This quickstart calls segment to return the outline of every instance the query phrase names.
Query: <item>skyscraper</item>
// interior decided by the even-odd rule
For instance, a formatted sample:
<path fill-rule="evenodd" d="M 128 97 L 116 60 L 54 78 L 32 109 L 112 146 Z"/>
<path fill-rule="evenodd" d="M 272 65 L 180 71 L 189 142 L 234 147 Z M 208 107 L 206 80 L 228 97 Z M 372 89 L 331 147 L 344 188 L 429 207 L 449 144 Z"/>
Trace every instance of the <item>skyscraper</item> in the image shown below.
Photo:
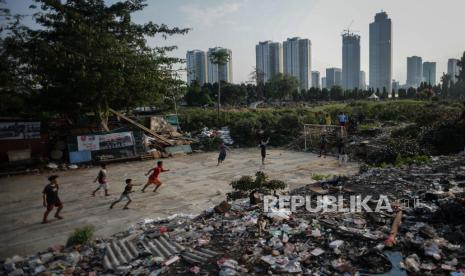
<path fill-rule="evenodd" d="M 342 87 L 345 89 L 351 89 L 358 88 L 360 84 L 360 36 L 349 32 L 345 32 L 342 36 L 343 41 L 342 54 Z"/>
<path fill-rule="evenodd" d="M 334 86 L 341 86 L 342 74 L 342 72 L 340 68 L 327 68 L 326 71 L 326 88 L 330 89 Z"/>
<path fill-rule="evenodd" d="M 327 88 L 326 83 L 327 85 L 326 78 L 327 77 L 322 77 L 321 80 L 321 88 L 323 89 Z"/>
<path fill-rule="evenodd" d="M 360 79 L 359 89 L 366 90 L 367 88 L 366 79 L 366 75 L 365 71 L 360 71 L 360 75 L 359 79 Z"/>
<path fill-rule="evenodd" d="M 219 77 L 221 81 L 229 82 L 230 84 L 233 80 L 232 65 L 232 52 L 230 49 L 226 49 L 221 47 L 216 47 L 214 48 L 209 48 L 207 55 L 207 61 L 208 67 L 207 65 L 208 75 L 208 82 L 210 83 L 214 83 L 218 82 L 218 74 L 219 72 Z M 211 62 L 211 58 L 210 57 L 212 53 L 217 51 L 219 50 L 225 50 L 228 52 L 229 56 L 229 60 L 226 64 L 219 66 Z"/>
<path fill-rule="evenodd" d="M 256 62 L 257 78 L 257 82 L 266 82 L 275 75 L 283 72 L 283 52 L 281 43 L 277 42 L 267 41 L 263 41 L 256 45 Z"/>
<path fill-rule="evenodd" d="M 407 79 L 406 83 L 408 86 L 416 88 L 419 87 L 422 81 L 423 74 L 422 73 L 422 58 L 417 56 L 413 56 L 411 57 L 407 57 Z"/>
<path fill-rule="evenodd" d="M 296 77 L 299 81 L 299 88 L 307 90 L 309 88 L 311 79 L 311 41 L 308 39 L 302 39 L 298 37 L 288 38 L 283 44 L 284 73 Z"/>
<path fill-rule="evenodd" d="M 194 81 L 197 81 L 201 85 L 207 82 L 207 61 L 206 52 L 199 50 L 192 50 L 187 52 L 186 56 L 187 70 L 187 83 L 190 84 Z"/>
<path fill-rule="evenodd" d="M 312 78 L 311 87 L 318 88 L 320 88 L 320 72 L 318 71 L 312 71 Z"/>
<path fill-rule="evenodd" d="M 448 62 L 448 67 L 447 74 L 451 76 L 451 80 L 454 84 L 457 80 L 457 75 L 459 75 L 459 68 L 458 64 L 459 60 L 457 59 L 449 59 Z"/>
<path fill-rule="evenodd" d="M 369 51 L 369 77 L 370 87 L 381 91 L 385 88 L 390 96 L 392 88 L 391 79 L 392 81 L 392 27 L 391 20 L 385 12 L 376 13 L 374 22 L 370 24 Z"/>
<path fill-rule="evenodd" d="M 423 65 L 423 81 L 431 85 L 436 85 L 436 62 L 424 62 Z"/>

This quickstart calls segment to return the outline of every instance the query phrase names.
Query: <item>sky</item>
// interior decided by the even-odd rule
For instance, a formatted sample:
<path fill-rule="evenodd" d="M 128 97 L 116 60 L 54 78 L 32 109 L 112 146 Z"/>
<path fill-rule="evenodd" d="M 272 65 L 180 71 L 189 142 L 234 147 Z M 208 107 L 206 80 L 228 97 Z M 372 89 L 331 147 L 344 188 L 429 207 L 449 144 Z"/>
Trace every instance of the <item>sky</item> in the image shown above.
<path fill-rule="evenodd" d="M 250 82 L 250 74 L 255 66 L 255 46 L 259 41 L 270 40 L 282 42 L 288 38 L 297 36 L 310 39 L 312 43 L 312 70 L 320 71 L 322 78 L 325 74 L 325 69 L 331 67 L 342 67 L 342 31 L 348 27 L 361 36 L 361 69 L 367 73 L 367 82 L 369 65 L 368 54 L 369 25 L 377 12 L 386 11 L 393 23 L 393 78 L 403 84 L 406 80 L 406 57 L 414 55 L 421 56 L 424 61 L 437 62 L 437 82 L 442 74 L 447 71 L 447 59 L 452 58 L 460 58 L 465 50 L 465 27 L 464 20 L 465 0 L 279 0 L 147 0 L 148 6 L 142 11 L 134 15 L 134 20 L 140 23 L 151 21 L 172 26 L 192 28 L 187 35 L 169 37 L 166 41 L 161 38 L 149 38 L 148 42 L 150 46 L 177 45 L 178 49 L 171 54 L 185 59 L 186 51 L 194 49 L 207 50 L 212 47 L 221 46 L 232 50 L 233 74 L 233 83 Z M 14 12 L 27 13 L 32 0 L 7 0 L 7 5 Z M 109 4 L 116 1 L 108 0 Z"/>

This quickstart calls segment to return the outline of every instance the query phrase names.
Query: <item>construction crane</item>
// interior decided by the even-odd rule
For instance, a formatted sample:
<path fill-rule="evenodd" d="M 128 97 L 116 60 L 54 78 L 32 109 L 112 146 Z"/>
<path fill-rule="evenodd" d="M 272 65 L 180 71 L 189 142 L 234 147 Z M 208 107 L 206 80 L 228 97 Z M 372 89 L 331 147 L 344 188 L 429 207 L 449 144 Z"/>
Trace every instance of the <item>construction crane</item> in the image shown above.
<path fill-rule="evenodd" d="M 351 30 L 350 28 L 354 22 L 354 20 L 352 20 L 348 26 L 347 29 L 344 29 L 342 35 L 348 35 L 356 33 L 360 32 L 357 30 Z"/>

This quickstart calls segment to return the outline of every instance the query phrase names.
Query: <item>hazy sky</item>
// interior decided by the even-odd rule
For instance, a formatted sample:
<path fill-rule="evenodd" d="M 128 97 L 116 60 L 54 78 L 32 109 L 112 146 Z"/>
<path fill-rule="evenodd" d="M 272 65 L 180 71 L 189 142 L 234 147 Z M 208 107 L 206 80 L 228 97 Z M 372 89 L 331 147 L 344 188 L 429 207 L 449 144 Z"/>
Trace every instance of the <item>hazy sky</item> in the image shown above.
<path fill-rule="evenodd" d="M 342 43 L 341 32 L 353 21 L 351 28 L 361 35 L 361 69 L 368 73 L 368 41 L 369 25 L 374 19 L 374 14 L 382 10 L 387 12 L 393 23 L 393 77 L 404 84 L 406 79 L 406 56 L 416 55 L 421 56 L 424 61 L 437 61 L 437 81 L 447 69 L 447 58 L 459 58 L 465 50 L 465 25 L 464 20 L 465 0 L 246 0 L 147 0 L 148 7 L 135 16 L 135 20 L 141 22 L 150 20 L 157 23 L 163 23 L 173 26 L 193 28 L 187 35 L 172 37 L 165 41 L 150 38 L 149 43 L 154 46 L 162 44 L 174 44 L 180 47 L 172 54 L 185 58 L 186 50 L 197 49 L 207 50 L 209 47 L 220 46 L 232 49 L 233 63 L 233 77 L 235 83 L 247 81 L 255 63 L 255 46 L 259 41 L 270 40 L 282 42 L 289 37 L 299 36 L 303 38 L 309 38 L 312 42 L 312 70 L 317 70 L 324 76 L 326 67 L 342 67 Z M 8 5 L 15 11 L 25 12 L 32 0 L 7 0 Z"/>

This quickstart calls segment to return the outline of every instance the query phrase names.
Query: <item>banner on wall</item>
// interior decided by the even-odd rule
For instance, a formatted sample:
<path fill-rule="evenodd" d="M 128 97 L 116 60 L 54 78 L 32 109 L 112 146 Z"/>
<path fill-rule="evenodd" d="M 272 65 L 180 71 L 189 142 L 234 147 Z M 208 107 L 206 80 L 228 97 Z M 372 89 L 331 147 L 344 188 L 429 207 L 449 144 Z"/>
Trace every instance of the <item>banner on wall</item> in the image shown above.
<path fill-rule="evenodd" d="M 77 136 L 78 151 L 91 151 L 104 150 L 134 146 L 134 140 L 132 132 L 121 132 L 119 133 L 113 133 L 101 135 L 89 135 Z"/>
<path fill-rule="evenodd" d="M 0 122 L 0 140 L 6 140 L 29 139 L 41 139 L 40 133 L 41 127 L 39 122 Z"/>

